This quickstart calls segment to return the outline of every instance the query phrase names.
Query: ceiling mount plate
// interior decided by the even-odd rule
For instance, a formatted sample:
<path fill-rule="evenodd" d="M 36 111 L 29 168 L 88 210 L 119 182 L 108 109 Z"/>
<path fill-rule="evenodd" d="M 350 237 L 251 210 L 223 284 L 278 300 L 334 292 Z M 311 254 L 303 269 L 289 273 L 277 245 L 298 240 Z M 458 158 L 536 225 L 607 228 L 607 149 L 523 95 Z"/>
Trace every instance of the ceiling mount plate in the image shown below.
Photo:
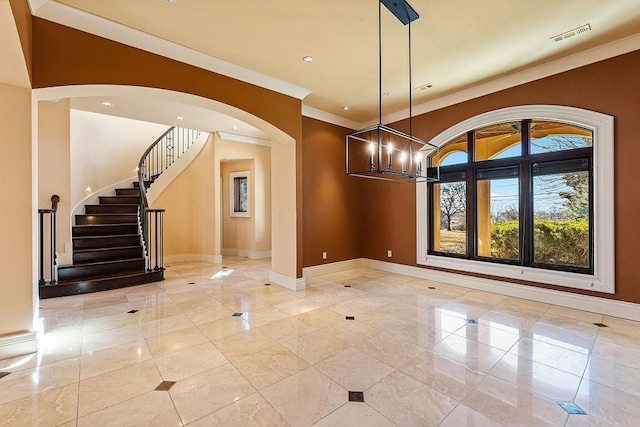
<path fill-rule="evenodd" d="M 381 3 L 401 22 L 405 25 L 418 19 L 419 16 L 409 3 L 404 0 L 380 0 Z"/>

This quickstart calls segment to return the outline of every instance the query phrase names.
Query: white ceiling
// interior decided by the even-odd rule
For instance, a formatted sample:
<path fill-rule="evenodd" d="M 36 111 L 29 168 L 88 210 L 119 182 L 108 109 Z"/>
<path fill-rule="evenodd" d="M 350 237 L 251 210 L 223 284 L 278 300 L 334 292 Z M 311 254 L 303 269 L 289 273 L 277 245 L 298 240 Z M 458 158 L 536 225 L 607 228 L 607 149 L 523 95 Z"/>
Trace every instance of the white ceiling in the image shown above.
<path fill-rule="evenodd" d="M 227 61 L 226 70 L 243 70 L 271 81 L 266 87 L 304 88 L 312 92 L 302 100 L 305 108 L 356 124 L 376 121 L 378 117 L 378 0 L 257 0 L 233 1 L 209 0 L 99 0 L 28 0 L 35 15 L 140 47 L 143 39 L 167 43 L 175 52 L 167 56 Z M 640 0 L 410 0 L 411 4 L 421 17 L 412 24 L 413 56 L 413 105 L 435 108 L 480 95 L 478 87 L 487 93 L 601 59 L 640 48 Z M 382 87 L 392 95 L 383 98 L 383 114 L 401 118 L 408 106 L 407 30 L 383 6 L 382 13 L 383 66 Z M 588 23 L 592 30 L 554 44 L 550 38 Z M 122 99 L 116 105 L 131 113 L 140 114 L 134 99 Z M 161 108 L 162 119 L 150 117 L 150 121 L 169 123 L 179 112 Z M 154 115 L 155 102 L 144 105 L 148 114 Z M 312 64 L 301 61 L 306 54 L 314 57 Z M 85 109 L 90 100 L 72 102 Z M 424 90 L 414 89 L 428 83 L 434 87 Z M 233 122 L 220 122 L 219 126 L 229 128 Z M 97 29 L 101 24 L 110 28 L 100 33 Z M 176 48 L 187 53 L 176 54 Z"/>
<path fill-rule="evenodd" d="M 262 140 L 270 139 L 264 132 L 248 124 L 221 113 L 204 108 L 158 98 L 146 97 L 104 96 L 102 97 L 79 97 L 71 98 L 71 108 L 75 109 L 128 118 L 149 122 L 188 128 L 211 132 L 223 132 L 229 134 L 240 135 Z M 111 106 L 102 105 L 103 102 L 110 102 Z M 183 120 L 176 119 L 181 116 Z"/>

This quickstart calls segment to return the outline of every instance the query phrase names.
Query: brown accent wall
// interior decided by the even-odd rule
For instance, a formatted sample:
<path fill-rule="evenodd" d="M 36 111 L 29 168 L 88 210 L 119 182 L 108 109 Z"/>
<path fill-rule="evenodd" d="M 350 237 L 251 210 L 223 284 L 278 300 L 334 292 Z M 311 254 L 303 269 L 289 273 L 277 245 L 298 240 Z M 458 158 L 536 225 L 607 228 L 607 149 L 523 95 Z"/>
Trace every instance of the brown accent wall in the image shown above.
<path fill-rule="evenodd" d="M 27 0 L 9 0 L 16 25 L 27 68 L 31 82 L 33 82 L 32 63 L 32 15 Z"/>
<path fill-rule="evenodd" d="M 345 137 L 351 130 L 309 118 L 303 117 L 303 142 L 302 151 L 303 175 L 302 184 L 304 189 L 303 196 L 303 239 L 304 267 L 352 259 L 361 257 L 361 245 L 360 232 L 363 209 L 363 200 L 360 196 L 359 188 L 363 181 L 358 178 L 345 176 L 344 151 Z M 327 252 L 327 260 L 322 259 L 322 251 Z"/>
<path fill-rule="evenodd" d="M 569 290 L 573 292 L 640 303 L 640 269 L 637 265 L 640 258 L 640 250 L 635 233 L 640 210 L 640 149 L 638 125 L 640 114 L 640 50 L 462 103 L 414 117 L 415 135 L 428 140 L 457 123 L 479 114 L 498 109 L 518 105 L 549 104 L 571 106 L 601 112 L 615 117 L 615 184 L 616 294 L 611 296 L 599 293 Z M 413 186 L 387 185 L 368 181 L 362 183 L 363 194 L 370 209 L 364 217 L 363 256 L 370 258 L 416 266 L 415 192 Z M 400 244 L 406 247 L 391 259 L 386 258 L 386 251 Z M 533 285 L 568 291 L 567 288 L 530 284 Z M 393 233 L 383 232 L 393 225 Z M 396 126 L 406 126 L 406 121 Z"/>

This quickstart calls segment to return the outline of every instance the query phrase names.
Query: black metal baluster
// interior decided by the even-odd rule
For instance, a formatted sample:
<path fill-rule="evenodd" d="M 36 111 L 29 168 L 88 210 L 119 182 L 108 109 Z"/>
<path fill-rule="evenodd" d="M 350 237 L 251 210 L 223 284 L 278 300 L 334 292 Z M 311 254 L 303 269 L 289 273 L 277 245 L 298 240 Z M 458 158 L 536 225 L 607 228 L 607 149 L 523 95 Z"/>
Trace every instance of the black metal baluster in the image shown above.
<path fill-rule="evenodd" d="M 44 211 L 39 210 L 39 225 L 40 233 L 39 256 L 39 281 L 38 283 L 40 287 L 46 284 L 46 282 L 44 279 Z"/>

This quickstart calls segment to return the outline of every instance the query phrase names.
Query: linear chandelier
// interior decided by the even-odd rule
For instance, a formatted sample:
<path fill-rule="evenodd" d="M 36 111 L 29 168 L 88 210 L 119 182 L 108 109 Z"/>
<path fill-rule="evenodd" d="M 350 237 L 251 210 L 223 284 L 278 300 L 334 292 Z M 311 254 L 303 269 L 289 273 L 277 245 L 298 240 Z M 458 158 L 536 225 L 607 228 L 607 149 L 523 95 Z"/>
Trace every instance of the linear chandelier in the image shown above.
<path fill-rule="evenodd" d="M 423 140 L 413 135 L 412 98 L 412 60 L 411 37 L 411 23 L 420 17 L 415 11 L 405 0 L 380 0 L 378 14 L 379 92 L 379 120 L 376 124 L 354 132 L 346 136 L 346 171 L 347 175 L 405 183 L 439 181 L 439 165 L 427 174 L 429 156 L 435 155 L 439 158 L 439 147 Z M 409 63 L 408 67 L 409 101 L 409 134 L 382 124 L 382 4 L 403 24 L 408 27 L 408 53 Z"/>

